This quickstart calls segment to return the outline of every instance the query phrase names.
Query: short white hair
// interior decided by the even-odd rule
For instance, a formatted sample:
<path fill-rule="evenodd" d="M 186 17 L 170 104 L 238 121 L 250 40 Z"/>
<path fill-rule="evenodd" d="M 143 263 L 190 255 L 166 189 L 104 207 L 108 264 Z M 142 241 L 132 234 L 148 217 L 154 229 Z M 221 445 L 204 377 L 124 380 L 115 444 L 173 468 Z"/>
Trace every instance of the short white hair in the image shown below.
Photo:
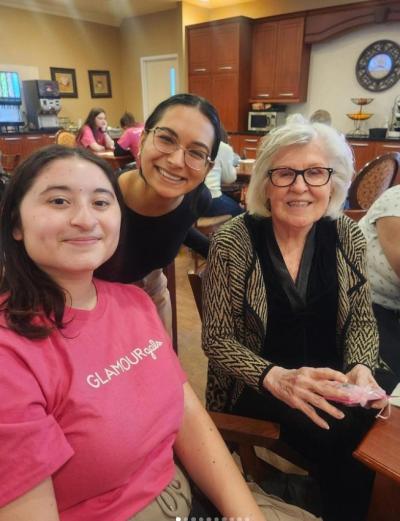
<path fill-rule="evenodd" d="M 275 154 L 283 148 L 293 145 L 305 145 L 315 141 L 321 143 L 328 157 L 328 166 L 334 169 L 331 179 L 332 187 L 332 194 L 325 215 L 333 219 L 338 218 L 341 214 L 354 171 L 354 158 L 353 151 L 343 135 L 333 128 L 321 123 L 311 123 L 298 113 L 288 117 L 285 125 L 275 128 L 261 140 L 258 150 L 247 194 L 247 208 L 250 214 L 261 216 L 270 216 L 271 214 L 266 204 L 266 186 L 270 179 L 267 173 L 271 168 Z"/>

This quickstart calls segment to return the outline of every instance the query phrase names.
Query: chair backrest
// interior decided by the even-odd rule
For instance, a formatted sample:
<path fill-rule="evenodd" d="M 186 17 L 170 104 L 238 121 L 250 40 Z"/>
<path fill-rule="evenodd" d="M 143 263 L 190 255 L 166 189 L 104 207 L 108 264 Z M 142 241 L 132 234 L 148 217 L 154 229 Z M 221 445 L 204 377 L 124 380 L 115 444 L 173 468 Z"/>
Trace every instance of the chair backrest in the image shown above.
<path fill-rule="evenodd" d="M 196 306 L 200 316 L 200 319 L 202 319 L 202 273 L 191 271 L 188 272 L 188 277 L 191 287 L 193 295 L 195 300 Z"/>
<path fill-rule="evenodd" d="M 392 152 L 378 157 L 365 165 L 354 180 L 349 190 L 349 201 L 351 209 L 368 209 L 379 196 L 388 188 L 397 182 L 396 177 L 399 170 L 400 162 L 400 153 L 396 152 Z"/>
<path fill-rule="evenodd" d="M 350 218 L 357 222 L 363 217 L 364 217 L 367 212 L 367 210 L 359 209 L 348 209 L 344 211 L 344 214 L 348 216 Z"/>
<path fill-rule="evenodd" d="M 6 154 L 2 153 L 0 157 L 1 157 L 1 166 L 5 173 L 9 175 L 11 175 L 19 163 L 21 155 L 19 154 Z"/>
<path fill-rule="evenodd" d="M 55 138 L 55 143 L 58 144 L 73 148 L 74 147 L 76 146 L 76 138 L 75 134 L 65 130 L 59 130 L 56 135 Z"/>

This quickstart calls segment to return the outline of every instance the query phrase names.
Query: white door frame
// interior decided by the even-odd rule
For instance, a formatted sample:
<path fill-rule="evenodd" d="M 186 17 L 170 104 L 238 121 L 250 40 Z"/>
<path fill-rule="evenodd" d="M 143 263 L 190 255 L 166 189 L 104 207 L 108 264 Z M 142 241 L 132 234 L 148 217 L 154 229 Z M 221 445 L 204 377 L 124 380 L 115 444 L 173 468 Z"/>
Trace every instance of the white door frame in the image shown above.
<path fill-rule="evenodd" d="M 146 62 L 152 61 L 156 61 L 172 59 L 176 59 L 176 92 L 179 92 L 178 83 L 179 83 L 179 79 L 178 62 L 179 64 L 178 54 L 169 54 L 152 56 L 142 57 L 140 59 L 141 75 L 142 93 L 143 107 L 143 111 L 144 119 L 148 119 L 147 118 L 150 112 L 148 108 L 148 98 L 147 94 L 148 90 L 147 79 L 145 72 L 145 66 Z"/>

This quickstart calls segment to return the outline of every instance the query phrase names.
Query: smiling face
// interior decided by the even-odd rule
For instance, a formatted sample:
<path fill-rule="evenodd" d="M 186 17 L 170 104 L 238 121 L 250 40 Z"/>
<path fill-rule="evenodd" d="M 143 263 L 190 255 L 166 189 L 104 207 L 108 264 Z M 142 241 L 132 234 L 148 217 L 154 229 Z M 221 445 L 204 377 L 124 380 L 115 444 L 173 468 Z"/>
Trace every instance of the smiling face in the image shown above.
<path fill-rule="evenodd" d="M 194 170 L 185 165 L 184 150 L 180 147 L 175 152 L 168 154 L 161 152 L 153 145 L 153 132 L 144 133 L 142 135 L 140 161 L 142 174 L 148 186 L 160 197 L 168 199 L 175 199 L 193 190 L 203 181 L 211 166 L 206 164 L 201 171 Z M 156 125 L 156 127 L 167 129 L 174 134 L 179 144 L 186 149 L 194 147 L 205 152 L 209 155 L 212 148 L 214 137 L 214 129 L 208 118 L 201 113 L 197 108 L 181 105 L 176 105 L 167 109 Z"/>
<path fill-rule="evenodd" d="M 318 187 L 308 186 L 300 174 L 293 185 L 286 187 L 275 187 L 269 180 L 266 186 L 266 196 L 270 201 L 272 218 L 274 225 L 289 230 L 303 230 L 308 232 L 312 225 L 324 215 L 328 206 L 331 193 L 331 179 L 326 185 Z M 273 156 L 270 168 L 287 167 L 300 170 L 315 166 L 330 167 L 328 158 L 320 142 L 316 140 L 304 145 L 292 145 L 281 149 Z"/>
<path fill-rule="evenodd" d="M 110 257 L 116 249 L 119 237 L 121 218 L 121 211 L 112 186 L 105 174 L 97 165 L 79 158 L 66 158 L 53 161 L 43 168 L 22 200 L 19 211 L 20 224 L 13 232 L 14 239 L 23 241 L 27 254 L 38 267 L 59 283 L 66 278 L 90 274 Z"/>

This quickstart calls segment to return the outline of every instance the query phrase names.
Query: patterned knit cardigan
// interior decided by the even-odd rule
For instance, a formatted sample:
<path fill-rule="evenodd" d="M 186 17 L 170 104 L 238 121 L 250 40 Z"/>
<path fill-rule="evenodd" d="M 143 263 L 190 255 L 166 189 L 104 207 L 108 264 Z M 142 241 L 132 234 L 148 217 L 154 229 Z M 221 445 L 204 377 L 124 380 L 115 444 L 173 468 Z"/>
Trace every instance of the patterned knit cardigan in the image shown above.
<path fill-rule="evenodd" d="M 268 312 L 266 289 L 259 260 L 254 250 L 244 219 L 242 215 L 230 221 L 216 233 L 212 240 L 203 286 L 203 327 L 202 338 L 203 348 L 209 359 L 206 399 L 208 409 L 218 411 L 229 411 L 242 392 L 245 384 L 259 391 L 266 368 L 272 364 L 259 356 L 265 339 Z M 343 372 L 360 362 L 374 370 L 378 364 L 378 332 L 372 309 L 369 284 L 366 278 L 366 268 L 365 264 L 366 244 L 364 237 L 357 224 L 343 215 L 336 221 L 338 238 L 336 247 L 338 282 L 337 349 L 341 351 L 344 362 Z"/>

